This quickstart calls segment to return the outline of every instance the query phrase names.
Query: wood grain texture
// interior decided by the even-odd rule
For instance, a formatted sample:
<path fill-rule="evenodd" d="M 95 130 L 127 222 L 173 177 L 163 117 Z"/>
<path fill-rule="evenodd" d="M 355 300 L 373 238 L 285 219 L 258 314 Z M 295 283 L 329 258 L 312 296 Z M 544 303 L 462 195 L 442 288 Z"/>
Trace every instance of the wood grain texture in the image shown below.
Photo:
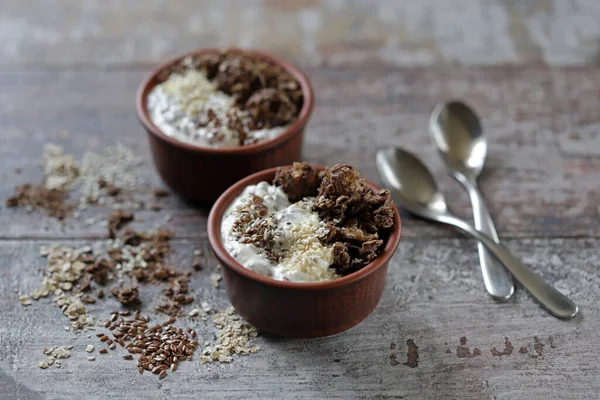
<path fill-rule="evenodd" d="M 329 68 L 311 68 L 306 71 L 317 89 L 316 108 L 307 128 L 304 155 L 307 161 L 327 165 L 342 162 L 354 163 L 365 177 L 378 182 L 373 160 L 377 149 L 390 145 L 404 146 L 421 156 L 434 170 L 447 194 L 451 208 L 464 217 L 471 218 L 468 197 L 461 187 L 446 174 L 427 132 L 428 116 L 437 101 L 450 98 L 461 98 L 472 104 L 480 114 L 489 143 L 488 160 L 479 182 L 501 237 L 600 236 L 600 186 L 597 181 L 600 170 L 600 102 L 597 89 L 600 85 L 600 72 L 595 68 L 548 69 L 544 67 L 507 68 L 503 67 L 434 67 L 428 68 L 333 69 Z M 4 143 L 0 151 L 5 167 L 0 176 L 0 197 L 8 196 L 16 184 L 41 180 L 39 166 L 45 142 L 64 144 L 66 151 L 79 156 L 85 151 L 103 152 L 104 147 L 124 143 L 147 161 L 140 173 L 149 184 L 160 185 L 150 159 L 145 133 L 135 117 L 133 93 L 147 71 L 116 70 L 112 71 L 64 71 L 0 73 L 0 81 L 5 90 L 0 93 L 0 114 Z M 107 232 L 99 223 L 87 227 L 79 221 L 68 221 L 62 226 L 54 221 L 44 221 L 41 226 L 36 214 L 28 215 L 22 210 L 4 210 L 0 215 L 0 224 L 7 227 L 0 237 L 100 237 Z M 166 213 L 172 216 L 178 237 L 205 237 L 205 210 L 194 210 L 173 196 L 168 199 L 165 212 L 158 214 L 147 211 L 140 214 L 146 227 L 164 223 Z M 454 231 L 419 221 L 403 213 L 405 237 L 458 237 Z M 82 213 L 82 219 L 106 215 L 106 209 L 93 208 Z M 21 174 L 14 174 L 15 167 L 24 168 Z M 60 137 L 66 130 L 68 139 Z"/>
<path fill-rule="evenodd" d="M 514 299 L 506 304 L 494 304 L 485 293 L 480 278 L 475 244 L 469 240 L 443 239 L 428 242 L 406 238 L 390 265 L 386 290 L 378 307 L 369 318 L 351 330 L 333 337 L 314 340 L 292 340 L 261 336 L 255 342 L 262 347 L 259 352 L 226 365 L 201 365 L 199 360 L 182 363 L 177 371 L 161 381 L 148 374 L 138 375 L 132 363 L 121 359 L 122 350 L 96 356 L 96 362 L 90 363 L 84 350 L 86 343 L 98 344 L 94 335 L 89 339 L 82 333 L 75 339 L 61 328 L 67 322 L 58 309 L 43 299 L 24 311 L 12 289 L 27 293 L 40 283 L 38 269 L 44 262 L 37 254 L 39 246 L 47 241 L 0 241 L 0 339 L 0 385 L 6 398 L 37 399 L 100 398 L 140 398 L 159 399 L 168 397 L 237 398 L 442 398 L 492 399 L 595 398 L 600 380 L 600 358 L 595 345 L 600 322 L 600 308 L 597 301 L 600 291 L 596 272 L 598 239 L 525 239 L 507 241 L 508 247 L 558 288 L 578 302 L 582 310 L 581 315 L 567 323 L 547 315 L 520 287 Z M 194 275 L 192 285 L 197 299 L 204 299 L 219 309 L 228 305 L 223 287 L 217 290 L 209 286 L 209 272 L 214 259 L 205 260 L 208 269 Z M 61 370 L 37 368 L 43 345 L 74 344 L 72 356 L 64 361 Z M 183 268 L 191 264 L 191 251 L 197 243 L 177 239 L 172 260 Z M 406 367 L 406 339 L 412 339 L 419 348 L 418 368 Z M 477 347 L 483 354 L 470 358 L 458 358 L 460 337 L 466 337 L 470 353 Z M 94 314 L 105 315 L 117 305 L 110 299 L 92 307 Z M 191 322 L 204 340 L 212 336 L 212 324 Z M 141 290 L 141 299 L 148 304 L 159 289 L 145 286 Z M 492 356 L 492 348 L 503 352 L 506 337 L 515 349 L 510 355 Z M 397 366 L 389 361 L 392 353 L 398 361 Z M 64 241 L 76 245 L 88 241 Z M 528 353 L 518 353 L 525 346 Z"/>
<path fill-rule="evenodd" d="M 4 0 L 0 6 L 0 42 L 0 66 L 85 65 L 103 66 L 157 62 L 185 51 L 201 47 L 228 46 L 257 47 L 275 52 L 308 65 L 386 65 L 403 66 L 448 64 L 481 65 L 534 63 L 556 65 L 597 65 L 599 57 L 600 28 L 597 23 L 600 11 L 596 0 L 529 0 L 525 2 L 510 0 L 462 0 L 457 2 L 430 0 L 399 1 L 395 0 L 346 1 L 332 0 L 200 0 L 143 0 L 102 1 L 94 0 Z"/>

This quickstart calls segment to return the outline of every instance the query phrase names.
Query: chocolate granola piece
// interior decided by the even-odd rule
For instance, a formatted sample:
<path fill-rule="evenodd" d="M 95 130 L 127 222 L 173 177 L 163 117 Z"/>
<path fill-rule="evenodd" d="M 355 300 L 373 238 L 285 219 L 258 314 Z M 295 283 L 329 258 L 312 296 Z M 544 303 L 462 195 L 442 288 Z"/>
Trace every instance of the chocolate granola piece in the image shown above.
<path fill-rule="evenodd" d="M 108 230 L 110 238 L 115 238 L 118 231 L 126 224 L 134 220 L 134 216 L 132 212 L 121 210 L 114 210 L 110 215 L 108 221 Z"/>
<path fill-rule="evenodd" d="M 345 164 L 337 164 L 332 167 L 327 169 L 318 191 L 319 196 L 331 197 L 348 196 L 353 201 L 359 200 L 365 189 L 358 172 L 353 166 Z"/>
<path fill-rule="evenodd" d="M 359 254 L 364 263 L 365 264 L 371 261 L 377 257 L 379 248 L 383 245 L 383 240 L 370 240 L 363 243 L 362 244 L 360 249 Z"/>
<path fill-rule="evenodd" d="M 237 104 L 244 104 L 254 90 L 260 88 L 260 81 L 254 63 L 250 57 L 240 56 L 229 57 L 220 64 L 214 82 L 217 88 L 228 94 L 232 95 L 235 99 Z"/>
<path fill-rule="evenodd" d="M 340 196 L 336 198 L 331 198 L 323 196 L 318 196 L 315 203 L 315 207 L 319 212 L 320 216 L 327 222 L 336 221 L 340 222 L 344 219 L 346 210 L 350 201 L 350 197 L 346 196 Z"/>
<path fill-rule="evenodd" d="M 157 83 L 161 83 L 165 81 L 173 74 L 182 74 L 186 71 L 186 67 L 182 62 L 178 62 L 178 63 L 164 69 L 157 74 Z"/>
<path fill-rule="evenodd" d="M 121 237 L 121 239 L 125 245 L 136 246 L 137 246 L 143 241 L 146 239 L 144 235 L 133 230 L 128 228 L 123 233 Z"/>
<path fill-rule="evenodd" d="M 378 239 L 377 233 L 368 233 L 361 229 L 357 226 L 352 226 L 348 227 L 341 227 L 338 232 L 337 239 L 344 241 L 352 241 L 361 243 Z"/>
<path fill-rule="evenodd" d="M 275 186 L 279 186 L 287 195 L 291 202 L 296 202 L 306 197 L 312 197 L 317 195 L 317 191 L 322 179 L 320 173 L 305 162 L 294 162 L 292 167 L 281 167 L 277 169 L 273 183 Z"/>
<path fill-rule="evenodd" d="M 132 286 L 123 288 L 114 287 L 110 290 L 114 297 L 115 296 L 120 303 L 124 305 L 130 305 L 135 303 L 139 301 L 138 299 L 139 291 L 137 286 Z"/>
<path fill-rule="evenodd" d="M 284 92 L 273 88 L 264 88 L 258 90 L 251 95 L 244 105 L 254 119 L 264 128 L 269 128 L 286 125 L 294 121 L 297 117 L 297 110 L 296 106 Z"/>
<path fill-rule="evenodd" d="M 161 265 L 158 265 L 153 273 L 153 277 L 157 280 L 162 281 L 166 281 L 170 279 L 171 278 L 176 277 L 180 274 L 175 270 L 175 268 L 167 266 Z"/>
<path fill-rule="evenodd" d="M 113 197 L 114 197 L 120 194 L 121 190 L 120 188 L 112 183 L 109 182 L 102 178 L 99 178 L 97 183 L 98 183 L 99 188 L 104 190 L 108 196 Z"/>
<path fill-rule="evenodd" d="M 342 275 L 358 270 L 371 261 L 378 255 L 383 243 L 381 235 L 384 231 L 392 227 L 394 222 L 394 211 L 390 193 L 386 189 L 376 192 L 372 191 L 360 177 L 357 171 L 350 165 L 339 164 L 327 170 L 318 190 L 318 196 L 315 202 L 315 209 L 323 220 L 327 222 L 329 233 L 321 240 L 326 244 L 334 244 L 340 253 L 343 245 L 350 259 L 350 264 L 334 265 Z M 333 256 L 339 264 L 340 256 Z"/>
<path fill-rule="evenodd" d="M 348 248 L 340 242 L 334 243 L 332 248 L 333 250 L 333 261 L 332 266 L 339 270 L 344 270 L 350 267 L 351 263 L 351 258 L 348 252 Z"/>
<path fill-rule="evenodd" d="M 211 80 L 217 75 L 219 69 L 220 63 L 225 59 L 225 53 L 221 52 L 211 53 L 207 53 L 195 56 L 192 61 L 192 64 L 195 69 L 202 71 L 207 78 Z"/>
<path fill-rule="evenodd" d="M 91 274 L 92 278 L 97 284 L 104 285 L 108 283 L 110 274 L 114 269 L 114 263 L 111 261 L 104 258 L 100 258 L 93 264 L 88 265 L 86 268 L 87 273 Z"/>
<path fill-rule="evenodd" d="M 182 305 L 170 299 L 165 300 L 155 307 L 155 311 L 168 315 L 176 317 L 184 315 L 182 309 L 183 309 Z"/>
<path fill-rule="evenodd" d="M 169 196 L 169 192 L 167 190 L 160 188 L 153 188 L 152 191 L 153 196 L 156 198 L 164 198 Z"/>

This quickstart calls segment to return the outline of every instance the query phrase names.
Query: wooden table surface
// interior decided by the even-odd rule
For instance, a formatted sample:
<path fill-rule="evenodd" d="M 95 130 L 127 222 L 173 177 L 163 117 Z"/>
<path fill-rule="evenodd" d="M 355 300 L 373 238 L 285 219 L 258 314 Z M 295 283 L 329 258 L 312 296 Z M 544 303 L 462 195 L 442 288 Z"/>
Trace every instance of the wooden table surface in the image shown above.
<path fill-rule="evenodd" d="M 307 131 L 304 159 L 330 165 L 339 162 L 354 163 L 365 177 L 378 181 L 373 160 L 377 148 L 400 144 L 420 155 L 436 171 L 453 211 L 470 219 L 467 194 L 446 174 L 427 133 L 428 116 L 437 101 L 457 97 L 474 105 L 481 116 L 489 144 L 488 159 L 480 183 L 501 238 L 511 251 L 579 305 L 582 313 L 571 321 L 560 321 L 545 313 L 520 286 L 510 302 L 496 305 L 483 290 L 475 242 L 450 229 L 417 220 L 403 212 L 403 238 L 390 266 L 385 293 L 377 309 L 363 323 L 337 336 L 314 340 L 290 340 L 260 336 L 256 341 L 261 351 L 228 364 L 201 364 L 198 357 L 161 381 L 149 374 L 138 375 L 131 363 L 113 353 L 88 363 L 84 347 L 95 340 L 63 330 L 66 320 L 46 299 L 24 310 L 16 296 L 39 287 L 44 260 L 39 255 L 40 245 L 56 242 L 77 245 L 107 240 L 106 229 L 100 224 L 84 225 L 82 218 L 107 216 L 105 207 L 89 208 L 79 220 L 67 219 L 64 224 L 20 209 L 0 208 L 0 399 L 332 398 L 598 399 L 600 391 L 600 305 L 599 247 L 600 241 L 600 9 L 597 0 L 558 0 L 368 1 L 157 1 L 5 0 L 0 6 L 0 162 L 0 198 L 9 196 L 17 184 L 41 180 L 40 160 L 45 142 L 59 143 L 74 155 L 124 143 L 145 159 L 144 172 L 155 185 L 161 185 L 151 163 L 145 137 L 135 117 L 133 97 L 139 82 L 158 61 L 197 47 L 235 45 L 268 49 L 294 60 L 305 69 L 316 90 L 317 103 Z M 207 211 L 193 208 L 171 195 L 162 213 L 139 212 L 136 228 L 151 229 L 159 224 L 175 231 L 173 263 L 190 266 L 192 248 L 208 248 L 205 229 Z M 207 254 L 208 270 L 193 276 L 192 285 L 197 302 L 206 301 L 221 309 L 228 305 L 225 289 L 210 287 L 209 272 L 217 262 Z M 60 369 L 39 369 L 43 345 L 74 344 L 73 352 Z M 418 368 L 405 366 L 408 339 L 418 345 Z M 95 315 L 103 315 L 117 305 L 111 299 L 93 306 Z M 199 323 L 199 334 L 210 337 L 211 325 Z M 482 354 L 465 358 L 465 347 L 478 348 Z M 152 299 L 154 289 L 143 288 L 142 299 Z M 509 341 L 515 350 L 500 356 Z"/>

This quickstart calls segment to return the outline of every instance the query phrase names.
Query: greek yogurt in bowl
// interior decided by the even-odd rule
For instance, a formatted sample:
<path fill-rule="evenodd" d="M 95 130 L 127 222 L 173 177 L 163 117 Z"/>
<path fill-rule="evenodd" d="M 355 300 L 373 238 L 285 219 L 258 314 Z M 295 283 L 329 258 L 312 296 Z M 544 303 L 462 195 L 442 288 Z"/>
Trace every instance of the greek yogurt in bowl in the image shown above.
<path fill-rule="evenodd" d="M 260 274 L 277 280 L 297 282 L 314 282 L 330 280 L 338 277 L 334 268 L 330 268 L 333 262 L 333 246 L 322 244 L 322 238 L 327 235 L 328 229 L 325 223 L 314 210 L 315 197 L 307 197 L 295 203 L 290 202 L 285 192 L 279 187 L 270 185 L 266 181 L 246 187 L 225 212 L 221 226 L 221 237 L 226 250 L 243 266 Z"/>

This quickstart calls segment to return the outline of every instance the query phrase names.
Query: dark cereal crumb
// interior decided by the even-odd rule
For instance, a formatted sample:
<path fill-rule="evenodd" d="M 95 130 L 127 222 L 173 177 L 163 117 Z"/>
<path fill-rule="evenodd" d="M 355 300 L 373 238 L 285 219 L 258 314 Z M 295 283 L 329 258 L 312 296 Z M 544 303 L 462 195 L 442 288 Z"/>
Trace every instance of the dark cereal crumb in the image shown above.
<path fill-rule="evenodd" d="M 102 178 L 99 178 L 97 183 L 98 183 L 99 188 L 103 190 L 107 195 L 111 197 L 115 197 L 119 195 L 121 193 L 121 189 L 117 186 L 110 182 L 109 182 Z"/>
<path fill-rule="evenodd" d="M 494 356 L 505 356 L 503 355 L 509 356 L 511 355 L 513 351 L 513 347 L 511 342 L 506 337 L 505 339 L 505 347 L 502 351 L 498 351 L 495 347 L 490 350 L 490 353 Z"/>
<path fill-rule="evenodd" d="M 154 188 L 152 191 L 154 197 L 159 198 L 164 198 L 169 196 L 169 192 L 163 189 L 159 188 Z"/>
<path fill-rule="evenodd" d="M 297 113 L 296 105 L 291 101 L 287 95 L 283 92 L 273 88 L 265 88 L 259 90 L 252 94 L 245 104 L 246 108 L 257 123 L 259 123 L 262 127 L 267 128 L 284 125 L 294 119 Z"/>
<path fill-rule="evenodd" d="M 73 212 L 74 206 L 66 202 L 67 196 L 67 192 L 56 189 L 48 189 L 43 185 L 38 185 L 24 184 L 16 187 L 14 195 L 5 200 L 5 205 L 9 208 L 22 207 L 31 210 L 35 210 L 39 209 L 43 210 L 50 216 L 62 221 Z"/>
<path fill-rule="evenodd" d="M 308 164 L 304 162 L 294 162 L 292 167 L 282 168 L 277 169 L 274 179 L 273 184 L 280 187 L 288 196 L 290 202 L 296 202 L 306 197 L 316 196 L 320 183 L 321 185 L 322 176 Z"/>
<path fill-rule="evenodd" d="M 403 364 L 411 368 L 415 368 L 418 367 L 418 360 L 419 356 L 418 351 L 418 347 L 412 339 L 408 339 L 406 343 L 408 347 L 407 354 L 407 361 Z"/>
<path fill-rule="evenodd" d="M 119 230 L 125 225 L 130 222 L 134 220 L 134 215 L 132 212 L 120 210 L 115 210 L 110 214 L 108 222 L 108 230 L 110 238 L 115 238 Z"/>
<path fill-rule="evenodd" d="M 137 286 L 132 286 L 123 288 L 114 287 L 110 290 L 114 297 L 115 296 L 120 303 L 124 305 L 129 305 L 137 303 L 139 301 L 138 299 L 139 291 Z"/>

